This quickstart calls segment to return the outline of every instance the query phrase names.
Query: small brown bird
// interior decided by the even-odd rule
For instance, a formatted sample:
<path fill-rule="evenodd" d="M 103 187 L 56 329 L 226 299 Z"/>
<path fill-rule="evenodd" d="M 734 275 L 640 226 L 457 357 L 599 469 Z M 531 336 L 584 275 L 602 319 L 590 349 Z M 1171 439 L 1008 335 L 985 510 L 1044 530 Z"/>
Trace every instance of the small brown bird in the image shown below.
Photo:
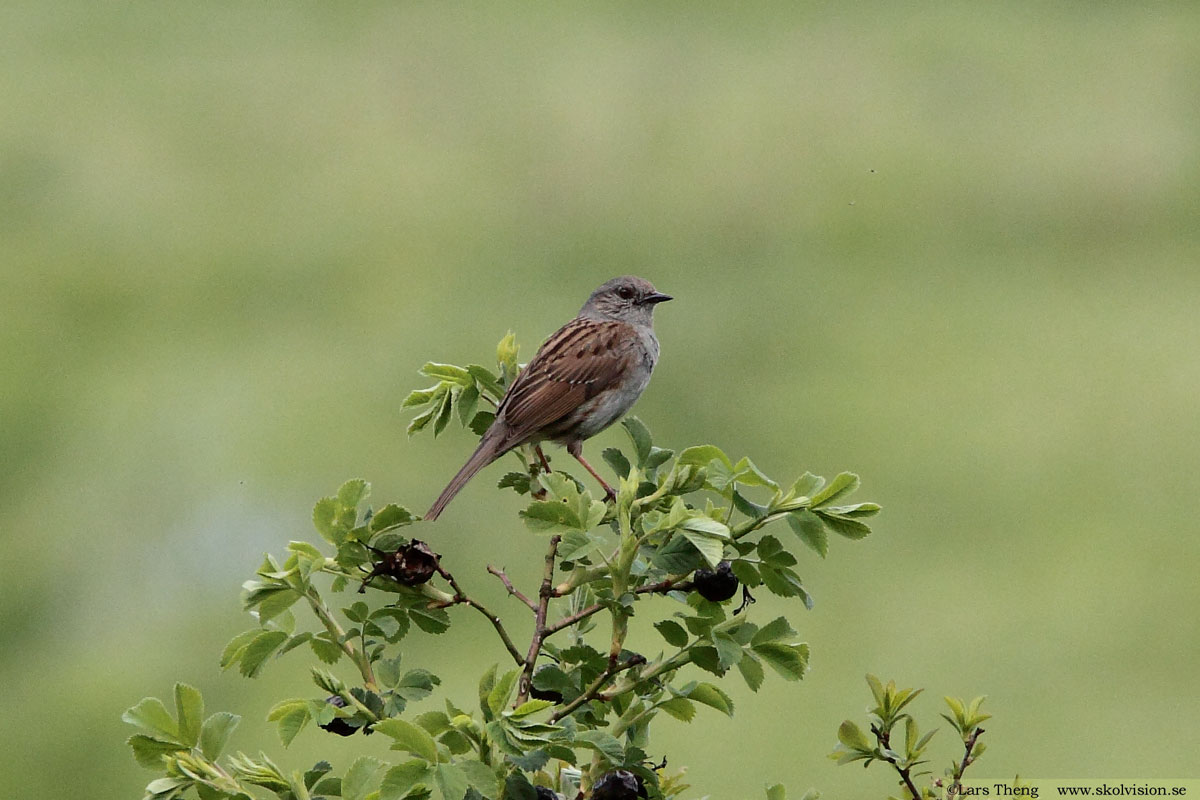
<path fill-rule="evenodd" d="M 548 338 L 505 392 L 493 422 L 480 441 L 478 447 L 425 515 L 425 520 L 435 520 L 450 501 L 478 471 L 518 445 L 551 440 L 563 445 L 603 487 L 609 499 L 616 494 L 582 456 L 582 442 L 608 427 L 626 413 L 646 387 L 659 354 L 659 344 L 652 327 L 652 313 L 656 304 L 673 299 L 639 277 L 625 276 L 609 280 L 593 292 L 576 317 Z"/>

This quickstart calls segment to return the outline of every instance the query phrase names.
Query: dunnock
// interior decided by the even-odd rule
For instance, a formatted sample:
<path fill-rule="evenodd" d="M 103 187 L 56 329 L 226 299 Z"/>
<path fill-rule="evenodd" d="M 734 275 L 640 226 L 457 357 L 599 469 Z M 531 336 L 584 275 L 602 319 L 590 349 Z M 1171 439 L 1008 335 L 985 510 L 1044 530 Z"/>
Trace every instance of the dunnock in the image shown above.
<path fill-rule="evenodd" d="M 548 338 L 505 392 L 492 423 L 470 458 L 445 488 L 424 518 L 434 521 L 450 501 L 478 471 L 519 445 L 551 440 L 563 445 L 602 486 L 610 499 L 616 494 L 582 456 L 582 442 L 611 425 L 628 411 L 646 387 L 659 354 L 659 344 L 652 327 L 652 312 L 657 303 L 673 299 L 639 277 L 625 276 L 609 280 L 593 292 L 576 317 Z"/>

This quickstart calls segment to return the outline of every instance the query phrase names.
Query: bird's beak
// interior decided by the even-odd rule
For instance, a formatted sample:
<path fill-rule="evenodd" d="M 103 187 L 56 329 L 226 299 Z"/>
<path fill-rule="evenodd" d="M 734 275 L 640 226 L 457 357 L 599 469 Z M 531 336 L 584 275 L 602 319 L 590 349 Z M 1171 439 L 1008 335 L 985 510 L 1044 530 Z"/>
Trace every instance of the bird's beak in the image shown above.
<path fill-rule="evenodd" d="M 644 297 L 643 303 L 651 305 L 672 300 L 672 296 L 659 292 L 655 292 Z"/>

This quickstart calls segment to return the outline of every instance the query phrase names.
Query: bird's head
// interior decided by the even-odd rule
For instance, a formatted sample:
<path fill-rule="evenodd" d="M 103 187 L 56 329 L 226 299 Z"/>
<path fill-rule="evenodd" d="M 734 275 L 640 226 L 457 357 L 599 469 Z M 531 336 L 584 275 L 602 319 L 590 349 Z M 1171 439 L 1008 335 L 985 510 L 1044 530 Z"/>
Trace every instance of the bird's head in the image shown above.
<path fill-rule="evenodd" d="M 580 316 L 600 320 L 613 320 L 636 324 L 651 325 L 653 308 L 659 303 L 670 300 L 671 296 L 658 292 L 649 281 L 635 276 L 623 276 L 607 281 L 595 290 L 581 309 Z"/>

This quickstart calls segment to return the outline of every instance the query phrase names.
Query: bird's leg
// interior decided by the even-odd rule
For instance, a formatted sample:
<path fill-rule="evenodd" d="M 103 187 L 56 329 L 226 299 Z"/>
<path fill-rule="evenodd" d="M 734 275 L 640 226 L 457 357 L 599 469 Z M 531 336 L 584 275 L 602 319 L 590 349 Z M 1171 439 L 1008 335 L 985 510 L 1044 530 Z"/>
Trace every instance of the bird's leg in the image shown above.
<path fill-rule="evenodd" d="M 539 444 L 533 446 L 540 461 L 543 471 L 548 474 L 551 470 L 548 460 Z"/>
<path fill-rule="evenodd" d="M 598 481 L 605 491 L 605 497 L 606 501 L 616 501 L 616 493 L 612 488 L 592 467 L 582 456 L 582 445 L 581 441 L 573 441 L 567 445 L 568 452 Z"/>

